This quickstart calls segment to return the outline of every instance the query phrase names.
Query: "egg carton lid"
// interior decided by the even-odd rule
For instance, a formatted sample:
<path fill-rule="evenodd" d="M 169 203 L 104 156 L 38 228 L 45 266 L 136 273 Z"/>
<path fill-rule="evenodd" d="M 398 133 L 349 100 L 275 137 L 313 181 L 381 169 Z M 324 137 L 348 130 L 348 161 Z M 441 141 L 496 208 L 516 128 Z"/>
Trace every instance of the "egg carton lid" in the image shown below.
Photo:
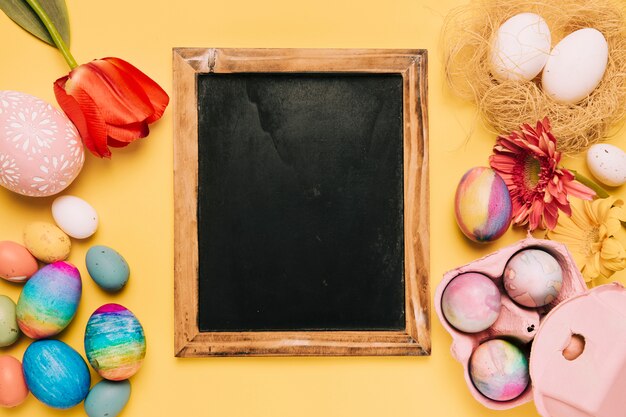
<path fill-rule="evenodd" d="M 613 283 L 600 286 L 565 300 L 548 313 L 540 325 L 532 345 L 530 360 L 530 374 L 533 385 L 533 396 L 537 410 L 544 417 L 622 417 L 626 408 L 626 327 L 626 289 L 619 284 Z M 582 336 L 584 342 L 581 353 L 573 359 L 567 359 L 563 352 L 572 339 L 572 335 Z"/>

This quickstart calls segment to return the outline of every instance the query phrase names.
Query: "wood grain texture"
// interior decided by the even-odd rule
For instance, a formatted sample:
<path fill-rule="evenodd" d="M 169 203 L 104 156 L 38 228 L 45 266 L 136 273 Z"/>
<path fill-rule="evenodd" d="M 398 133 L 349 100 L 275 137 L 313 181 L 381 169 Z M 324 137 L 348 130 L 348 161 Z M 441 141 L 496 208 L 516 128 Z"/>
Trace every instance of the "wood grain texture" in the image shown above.
<path fill-rule="evenodd" d="M 429 200 L 427 94 L 427 55 L 425 50 L 376 50 L 292 49 L 224 49 L 178 48 L 173 50 L 174 120 L 174 160 L 175 230 L 174 260 L 175 304 L 175 355 L 179 357 L 225 356 L 408 355 L 430 355 L 429 250 Z M 200 332 L 198 328 L 198 248 L 197 225 L 198 151 L 198 108 L 196 86 L 196 74 L 208 72 L 223 73 L 279 72 L 399 73 L 403 76 L 404 170 L 405 298 L 406 324 L 404 331 L 316 331 Z"/>

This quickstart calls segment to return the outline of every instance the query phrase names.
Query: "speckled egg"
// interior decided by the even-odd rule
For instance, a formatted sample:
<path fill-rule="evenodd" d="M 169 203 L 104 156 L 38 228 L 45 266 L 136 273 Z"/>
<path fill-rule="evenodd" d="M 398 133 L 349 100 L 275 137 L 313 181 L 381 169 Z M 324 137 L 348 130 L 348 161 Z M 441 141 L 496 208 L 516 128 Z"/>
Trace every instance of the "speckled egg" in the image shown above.
<path fill-rule="evenodd" d="M 24 377 L 22 369 L 22 365 L 19 360 L 9 355 L 0 355 L 0 407 L 10 408 L 17 406 L 25 400 L 29 392 Z"/>
<path fill-rule="evenodd" d="M 587 156 L 587 165 L 593 176 L 604 185 L 614 187 L 623 185 L 626 181 L 626 152 L 615 146 L 608 144 L 595 144 L 588 149 Z"/>
<path fill-rule="evenodd" d="M 84 341 L 86 354 L 89 362 L 96 371 L 105 379 L 117 381 L 129 378 L 139 370 L 146 353 L 146 342 L 143 329 L 139 321 L 131 311 L 119 304 L 106 304 L 97 309 L 89 319 L 86 328 Z"/>
<path fill-rule="evenodd" d="M 562 268 L 554 257 L 545 251 L 537 249 L 525 249 L 514 255 L 508 262 L 505 268 L 503 280 L 505 290 L 516 303 L 528 307 L 540 307 L 550 303 L 556 298 L 562 286 L 563 276 Z"/>
<path fill-rule="evenodd" d="M 65 195 L 56 198 L 53 203 L 51 209 L 53 217 L 56 223 L 65 233 L 74 238 L 79 239 L 84 239 L 90 237 L 96 232 L 98 225 L 98 214 L 92 206 L 84 200 L 78 197 L 69 195 Z"/>
<path fill-rule="evenodd" d="M 467 333 L 476 333 L 487 329 L 497 320 L 501 309 L 501 296 L 499 290 L 493 281 L 484 275 L 470 272 L 462 274 L 454 278 L 446 287 L 443 293 L 441 303 L 443 313 L 446 319 L 454 328 Z"/>
<path fill-rule="evenodd" d="M 85 411 L 89 417 L 116 417 L 127 404 L 131 393 L 131 386 L 129 380 L 117 381 L 102 380 L 91 389 L 84 403 Z"/>
<path fill-rule="evenodd" d="M 74 316 L 81 297 L 82 285 L 80 274 L 77 268 L 66 262 L 56 262 L 40 269 L 25 285 L 17 303 L 17 318 L 19 326 L 23 333 L 34 339 L 46 338 L 58 334 L 69 325 Z"/>
<path fill-rule="evenodd" d="M 499 339 L 492 339 L 478 346 L 471 356 L 469 369 L 470 377 L 477 390 L 485 396 L 495 401 L 507 401 L 516 398 L 524 392 L 529 383 L 528 360 L 522 351 L 515 345 L 507 341 Z"/>
<path fill-rule="evenodd" d="M 103 289 L 110 292 L 115 292 L 120 290 L 124 287 L 128 280 L 130 272 L 128 264 L 122 256 L 112 248 L 101 245 L 90 247 L 86 255 L 86 266 L 89 273 L 93 280 Z"/>
<path fill-rule="evenodd" d="M 39 98 L 19 92 L 4 90 L 0 92 L 0 185 L 14 192 L 27 196 L 42 197 L 56 194 L 68 187 L 81 171 L 84 161 L 83 146 L 76 128 L 63 113 Z"/>
<path fill-rule="evenodd" d="M 455 203 L 456 220 L 462 232 L 470 239 L 476 242 L 487 242 L 495 240 L 504 234 L 510 225 L 512 212 L 512 204 L 508 190 L 502 178 L 492 169 L 485 167 L 476 167 L 469 170 L 462 178 L 456 190 Z"/>
<path fill-rule="evenodd" d="M 24 282 L 30 278 L 38 269 L 38 265 L 37 261 L 25 247 L 15 242 L 9 241 L 0 241 L 0 277 L 12 282 Z"/>
<path fill-rule="evenodd" d="M 24 375 L 29 389 L 38 400 L 51 407 L 62 409 L 73 407 L 83 401 L 88 394 L 91 380 L 89 370 L 83 358 L 72 348 L 63 342 L 56 340 L 40 340 L 31 344 L 24 353 L 23 361 Z"/>
<path fill-rule="evenodd" d="M 19 337 L 20 333 L 19 327 L 17 323 L 16 312 L 16 306 L 12 299 L 4 295 L 0 295 L 0 347 L 4 347 L 9 346 L 16 342 Z"/>
<path fill-rule="evenodd" d="M 60 229 L 56 226 L 52 224 L 44 222 L 34 222 L 29 224 L 25 227 L 23 237 L 25 246 L 33 256 L 45 263 L 51 263 L 67 259 L 70 253 L 71 247 L 71 242 L 68 236 Z"/>

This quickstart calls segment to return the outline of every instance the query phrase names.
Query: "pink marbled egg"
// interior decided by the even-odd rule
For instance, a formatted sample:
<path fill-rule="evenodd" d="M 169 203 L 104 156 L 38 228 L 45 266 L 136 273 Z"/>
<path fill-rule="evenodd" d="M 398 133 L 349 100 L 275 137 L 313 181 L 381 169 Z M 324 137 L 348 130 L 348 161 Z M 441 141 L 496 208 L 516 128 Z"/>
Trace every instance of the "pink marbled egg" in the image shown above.
<path fill-rule="evenodd" d="M 68 187 L 77 176 L 82 168 L 84 161 L 83 146 L 76 128 L 64 114 L 46 102 L 36 97 L 16 91 L 2 90 L 0 94 L 0 185 L 12 191 L 26 196 L 43 197 L 56 194 Z"/>
<path fill-rule="evenodd" d="M 479 273 L 469 272 L 457 276 L 448 284 L 443 293 L 441 301 L 441 307 L 446 320 L 457 330 L 468 333 L 476 333 L 488 329 L 498 319 L 501 308 L 501 297 L 499 289 L 493 281 L 486 276 Z"/>

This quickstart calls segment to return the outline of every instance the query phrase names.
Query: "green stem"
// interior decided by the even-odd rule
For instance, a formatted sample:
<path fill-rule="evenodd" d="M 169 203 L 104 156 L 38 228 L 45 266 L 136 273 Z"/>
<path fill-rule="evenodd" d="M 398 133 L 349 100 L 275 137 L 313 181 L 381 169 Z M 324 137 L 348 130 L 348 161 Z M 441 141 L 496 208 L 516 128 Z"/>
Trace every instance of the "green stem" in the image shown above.
<path fill-rule="evenodd" d="M 606 198 L 610 196 L 607 191 L 595 182 L 576 171 L 571 169 L 568 170 L 573 173 L 575 177 L 575 179 L 584 185 L 590 188 L 596 192 L 596 196 L 600 198 Z"/>
<path fill-rule="evenodd" d="M 73 69 L 79 65 L 71 54 L 69 49 L 63 40 L 60 34 L 50 18 L 40 4 L 38 0 L 25 0 L 39 17 L 46 28 L 56 46 L 63 56 L 70 68 Z"/>

